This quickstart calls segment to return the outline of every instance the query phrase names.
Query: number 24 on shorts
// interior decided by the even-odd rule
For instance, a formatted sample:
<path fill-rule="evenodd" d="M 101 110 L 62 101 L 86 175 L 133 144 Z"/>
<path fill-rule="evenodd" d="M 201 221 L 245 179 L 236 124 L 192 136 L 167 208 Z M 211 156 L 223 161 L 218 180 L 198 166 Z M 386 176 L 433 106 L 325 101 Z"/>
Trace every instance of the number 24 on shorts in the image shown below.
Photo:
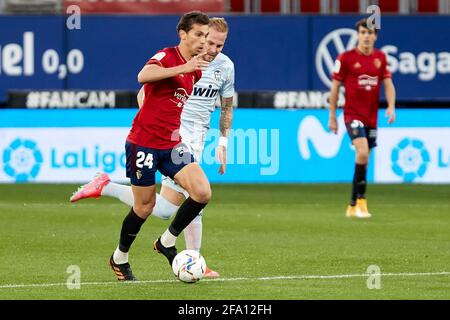
<path fill-rule="evenodd" d="M 153 154 L 150 153 L 146 154 L 142 151 L 138 151 L 137 154 L 136 167 L 141 168 L 142 168 L 145 166 L 149 168 L 150 170 L 153 166 Z"/>

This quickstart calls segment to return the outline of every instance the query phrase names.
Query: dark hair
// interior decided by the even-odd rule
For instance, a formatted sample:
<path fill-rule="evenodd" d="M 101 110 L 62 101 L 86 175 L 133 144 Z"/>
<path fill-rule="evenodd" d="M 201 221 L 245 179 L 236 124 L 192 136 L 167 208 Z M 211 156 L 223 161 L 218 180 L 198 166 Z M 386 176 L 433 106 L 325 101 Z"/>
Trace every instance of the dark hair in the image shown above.
<path fill-rule="evenodd" d="M 355 28 L 358 33 L 359 31 L 359 27 L 362 27 L 371 30 L 373 30 L 376 35 L 378 33 L 378 29 L 374 28 L 369 28 L 367 24 L 367 18 L 364 18 L 360 20 L 355 24 Z"/>
<path fill-rule="evenodd" d="M 194 24 L 205 25 L 209 25 L 210 19 L 209 21 L 209 17 L 205 14 L 199 11 L 190 11 L 192 12 L 185 13 L 180 19 L 177 25 L 177 33 L 181 30 L 185 31 L 186 33 L 190 31 L 192 28 Z"/>

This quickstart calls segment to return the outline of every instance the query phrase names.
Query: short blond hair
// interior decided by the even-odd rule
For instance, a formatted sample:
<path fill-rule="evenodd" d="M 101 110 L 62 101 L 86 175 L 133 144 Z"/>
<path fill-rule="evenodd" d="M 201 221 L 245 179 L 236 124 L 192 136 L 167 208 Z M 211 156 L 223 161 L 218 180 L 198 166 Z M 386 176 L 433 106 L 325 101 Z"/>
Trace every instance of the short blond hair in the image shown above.
<path fill-rule="evenodd" d="M 210 18 L 209 25 L 210 28 L 213 28 L 219 32 L 228 32 L 228 25 L 225 19 L 224 18 L 216 17 L 212 17 L 214 18 Z"/>

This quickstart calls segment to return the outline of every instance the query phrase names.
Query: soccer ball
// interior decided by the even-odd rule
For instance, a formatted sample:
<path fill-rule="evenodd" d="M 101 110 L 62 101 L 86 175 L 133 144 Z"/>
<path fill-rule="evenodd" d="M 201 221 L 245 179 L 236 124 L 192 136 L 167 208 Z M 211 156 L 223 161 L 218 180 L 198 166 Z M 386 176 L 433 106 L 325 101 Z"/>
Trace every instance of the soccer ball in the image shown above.
<path fill-rule="evenodd" d="M 172 269 L 176 277 L 181 281 L 187 283 L 193 283 L 203 278 L 206 270 L 206 264 L 205 260 L 201 254 L 194 250 L 184 250 L 177 254 L 172 263 Z"/>

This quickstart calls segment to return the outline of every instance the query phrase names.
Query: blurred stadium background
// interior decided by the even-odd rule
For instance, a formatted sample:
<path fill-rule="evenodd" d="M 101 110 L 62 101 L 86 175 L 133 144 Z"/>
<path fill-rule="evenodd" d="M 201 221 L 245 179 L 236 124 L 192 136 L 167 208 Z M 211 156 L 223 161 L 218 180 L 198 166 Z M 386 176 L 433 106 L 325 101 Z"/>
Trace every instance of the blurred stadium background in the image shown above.
<path fill-rule="evenodd" d="M 12 295 L 4 290 L 12 283 L 51 283 L 65 281 L 65 266 L 71 263 L 66 255 L 56 256 L 44 249 L 52 244 L 59 231 L 45 233 L 62 214 L 75 215 L 72 226 L 63 223 L 58 226 L 83 243 L 78 233 L 72 234 L 68 229 L 92 227 L 98 221 L 96 232 L 108 234 L 108 248 L 115 245 L 117 229 L 125 212 L 121 204 L 111 201 L 82 204 L 75 208 L 66 203 L 75 185 L 54 186 L 49 184 L 87 183 L 97 171 L 107 172 L 115 181 L 126 182 L 124 167 L 124 141 L 136 111 L 137 73 L 155 50 L 179 43 L 175 27 L 181 13 L 195 9 L 226 18 L 231 28 L 224 51 L 235 63 L 237 90 L 227 173 L 220 177 L 214 155 L 219 131 L 210 130 L 202 164 L 216 192 L 210 207 L 211 224 L 205 228 L 205 240 L 206 252 L 224 276 L 254 275 L 252 264 L 258 257 L 248 258 L 249 267 L 226 265 L 224 256 L 236 261 L 236 251 L 215 249 L 222 243 L 242 236 L 236 223 L 213 213 L 246 220 L 245 231 L 251 243 L 251 230 L 256 230 L 263 245 L 255 251 L 260 255 L 271 246 L 263 235 L 280 223 L 301 226 L 301 231 L 280 228 L 277 232 L 293 236 L 286 249 L 288 256 L 301 240 L 296 235 L 309 229 L 308 248 L 318 252 L 328 245 L 327 256 L 340 251 L 348 263 L 327 266 L 327 258 L 303 251 L 297 254 L 305 259 L 297 270 L 294 258 L 270 271 L 272 275 L 305 274 L 319 272 L 323 274 L 364 272 L 372 257 L 380 257 L 388 270 L 399 272 L 448 271 L 448 259 L 438 255 L 450 249 L 448 235 L 450 204 L 450 0 L 120 0 L 0 0 L 0 195 L 1 229 L 24 232 L 24 238 L 4 232 L 1 236 L 7 250 L 1 255 L 3 274 L 12 266 L 20 276 L 1 280 L 0 298 L 26 297 L 117 298 L 119 294 L 92 292 L 84 296 L 62 294 L 54 288 L 48 296 L 43 288 L 32 293 L 21 287 Z M 380 109 L 378 146 L 371 156 L 368 174 L 369 190 L 376 221 L 349 226 L 342 220 L 351 187 L 354 166 L 354 152 L 341 124 L 338 136 L 327 131 L 329 77 L 336 55 L 356 44 L 354 25 L 372 3 L 381 7 L 381 29 L 376 46 L 387 54 L 397 92 L 397 121 L 390 127 Z M 425 291 L 401 291 L 401 283 L 392 284 L 392 290 L 379 296 L 350 285 L 332 297 L 324 284 L 322 292 L 296 287 L 285 295 L 276 290 L 280 298 L 449 298 L 448 275 L 441 275 L 445 281 L 429 282 L 412 280 L 406 286 L 414 288 L 419 281 Z M 25 276 L 33 252 L 26 242 L 37 238 L 36 249 L 59 261 L 61 270 L 53 274 L 44 267 L 38 275 Z M 249 284 L 248 295 L 225 288 L 212 297 L 196 288 L 199 298 L 274 298 L 265 286 L 256 294 Z M 113 279 L 106 269 L 96 275 L 94 254 L 86 258 L 79 249 L 68 255 L 86 261 L 87 279 Z M 93 209 L 97 215 L 117 211 L 108 230 L 98 229 L 105 221 L 91 217 Z M 373 243 L 386 228 L 382 221 L 397 226 L 386 242 Z M 177 298 L 184 295 L 174 289 L 168 296 L 129 294 L 138 298 Z M 326 229 L 331 219 L 338 219 L 342 234 L 334 234 Z M 170 277 L 168 273 L 152 271 L 143 278 Z M 219 110 L 213 113 L 211 129 L 218 128 Z M 403 241 L 399 256 L 389 251 Z M 73 4 L 81 9 L 80 21 L 74 16 Z M 30 221 L 42 222 L 41 231 L 34 230 Z M 83 215 L 94 224 L 86 226 L 80 221 Z M 234 229 L 236 234 L 221 234 L 224 228 Z M 244 237 L 241 243 L 231 242 L 242 249 L 247 245 Z M 242 211 L 251 213 L 254 218 L 247 221 Z M 29 213 L 27 222 L 21 221 L 23 212 Z M 372 246 L 376 254 L 372 256 L 365 251 Z M 106 259 L 110 249 L 97 254 Z M 401 222 L 408 219 L 409 226 L 403 230 Z M 350 255 L 341 250 L 350 244 Z M 431 242 L 415 242 L 424 237 Z M 89 242 L 89 235 L 84 234 L 83 241 Z M 435 257 L 424 263 L 422 257 Z M 381 107 L 385 106 L 383 92 Z M 310 196 L 310 203 L 302 195 Z"/>

